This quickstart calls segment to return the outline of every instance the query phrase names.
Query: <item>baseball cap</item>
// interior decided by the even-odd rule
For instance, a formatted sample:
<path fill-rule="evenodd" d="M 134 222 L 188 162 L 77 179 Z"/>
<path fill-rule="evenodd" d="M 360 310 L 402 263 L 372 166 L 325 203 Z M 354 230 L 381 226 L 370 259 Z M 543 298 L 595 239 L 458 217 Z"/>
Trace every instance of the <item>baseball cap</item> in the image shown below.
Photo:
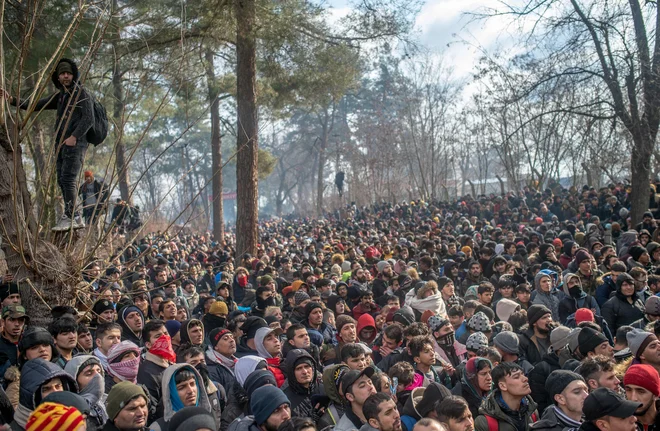
<path fill-rule="evenodd" d="M 366 377 L 371 378 L 376 371 L 372 367 L 368 367 L 361 371 L 353 370 L 345 372 L 341 379 L 341 382 L 344 395 L 349 391 L 349 389 L 357 380 L 363 376 L 368 376 Z"/>
<path fill-rule="evenodd" d="M 584 400 L 583 411 L 586 421 L 593 421 L 606 416 L 613 416 L 619 418 L 627 418 L 634 415 L 635 411 L 643 404 L 636 402 L 626 400 L 610 389 L 608 388 L 597 388 Z"/>
<path fill-rule="evenodd" d="M 267 322 L 263 318 L 255 316 L 249 316 L 241 328 L 247 339 L 252 339 L 255 337 L 257 330 L 264 327 L 268 327 Z"/>
<path fill-rule="evenodd" d="M 23 317 L 28 318 L 26 314 L 26 309 L 21 305 L 14 304 L 3 307 L 2 312 L 2 318 L 4 319 L 8 317 L 15 319 Z"/>

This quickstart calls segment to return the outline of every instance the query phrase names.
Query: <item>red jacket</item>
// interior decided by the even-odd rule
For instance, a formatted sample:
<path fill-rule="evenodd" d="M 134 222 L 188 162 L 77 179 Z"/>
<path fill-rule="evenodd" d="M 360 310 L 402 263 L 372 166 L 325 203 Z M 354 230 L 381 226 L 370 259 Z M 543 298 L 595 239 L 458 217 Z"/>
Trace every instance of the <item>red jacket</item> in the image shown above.
<path fill-rule="evenodd" d="M 281 388 L 286 378 L 284 374 L 280 368 L 280 357 L 266 359 L 267 364 L 267 368 L 274 376 L 276 380 L 278 388 Z"/>

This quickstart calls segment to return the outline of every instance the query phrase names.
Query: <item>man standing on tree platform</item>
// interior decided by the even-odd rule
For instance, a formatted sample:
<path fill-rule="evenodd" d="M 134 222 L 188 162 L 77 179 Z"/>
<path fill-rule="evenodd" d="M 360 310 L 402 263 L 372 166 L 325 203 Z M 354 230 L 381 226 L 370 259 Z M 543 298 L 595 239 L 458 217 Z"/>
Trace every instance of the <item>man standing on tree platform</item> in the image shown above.
<path fill-rule="evenodd" d="M 76 185 L 88 143 L 86 137 L 87 133 L 94 124 L 94 113 L 93 100 L 78 81 L 79 75 L 77 66 L 71 59 L 61 59 L 51 77 L 59 92 L 36 101 L 35 110 L 37 112 L 43 109 L 57 110 L 57 114 L 55 126 L 57 153 L 56 167 L 58 184 L 61 190 L 65 206 L 64 213 L 58 223 L 53 227 L 53 231 L 63 231 L 85 227 L 84 222 L 75 208 L 75 203 L 78 192 Z M 6 90 L 0 88 L 0 96 L 8 100 L 12 105 L 16 106 L 17 102 Z M 25 99 L 18 107 L 22 109 L 28 109 L 30 101 Z"/>

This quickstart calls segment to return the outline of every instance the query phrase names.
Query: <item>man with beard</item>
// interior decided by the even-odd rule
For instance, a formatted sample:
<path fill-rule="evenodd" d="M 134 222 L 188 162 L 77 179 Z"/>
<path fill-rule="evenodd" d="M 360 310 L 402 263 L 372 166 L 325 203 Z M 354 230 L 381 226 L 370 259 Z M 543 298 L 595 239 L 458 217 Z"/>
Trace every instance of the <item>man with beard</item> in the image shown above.
<path fill-rule="evenodd" d="M 660 425 L 659 419 L 657 416 L 657 401 L 660 394 L 660 378 L 657 371 L 649 365 L 635 364 L 630 367 L 625 373 L 623 381 L 627 399 L 642 404 L 635 412 L 638 428 L 647 431 L 656 431 Z"/>
<path fill-rule="evenodd" d="M 454 379 L 454 369 L 466 358 L 467 352 L 464 345 L 458 342 L 455 338 L 454 329 L 449 319 L 444 319 L 437 316 L 431 316 L 427 321 L 434 343 L 434 350 L 442 361 L 443 367 L 446 373 Z"/>
<path fill-rule="evenodd" d="M 582 412 L 583 404 L 589 393 L 588 388 L 582 377 L 580 375 L 568 370 L 555 370 L 550 375 L 545 383 L 545 387 L 548 394 L 553 403 L 549 408 L 545 409 L 542 418 L 531 427 L 532 430 L 557 431 L 562 431 L 565 429 L 574 429 L 579 428 L 582 422 Z"/>
<path fill-rule="evenodd" d="M 480 414 L 475 421 L 475 430 L 480 431 L 487 431 L 491 429 L 489 416 L 496 420 L 501 431 L 515 430 L 520 431 L 529 430 L 532 423 L 536 422 L 538 415 L 536 411 L 536 404 L 530 396 L 531 390 L 523 369 L 517 364 L 503 362 L 493 368 L 491 373 L 493 385 L 493 389 L 481 405 Z"/>
<path fill-rule="evenodd" d="M 655 369 L 660 371 L 660 343 L 655 334 L 638 329 L 634 329 L 626 334 L 626 338 L 631 353 L 635 363 L 649 365 Z"/>
<path fill-rule="evenodd" d="M 477 285 L 481 284 L 484 281 L 488 281 L 486 277 L 483 276 L 481 264 L 477 261 L 473 261 L 468 268 L 468 272 L 460 287 L 460 296 L 464 297 L 467 290 L 470 286 Z"/>
<path fill-rule="evenodd" d="M 305 307 L 305 313 L 306 319 L 305 324 L 308 329 L 312 329 L 318 331 L 323 337 L 323 344 L 334 345 L 338 343 L 334 329 L 329 325 L 323 321 L 323 309 L 320 303 L 314 302 L 310 302 Z"/>
<path fill-rule="evenodd" d="M 291 418 L 291 413 L 290 402 L 286 396 L 280 389 L 270 385 L 261 387 L 255 390 L 250 399 L 250 410 L 253 415 L 235 419 L 229 426 L 228 431 L 277 431 L 280 425 Z"/>
<path fill-rule="evenodd" d="M 365 402 L 362 410 L 367 422 L 364 426 L 360 428 L 360 431 L 402 431 L 400 415 L 396 404 L 391 397 L 383 393 L 376 393 L 368 398 Z"/>
<path fill-rule="evenodd" d="M 601 355 L 584 359 L 581 364 L 578 371 L 584 379 L 588 386 L 590 391 L 593 391 L 599 388 L 607 388 L 616 391 L 618 390 L 620 381 L 617 377 L 614 368 L 616 364 L 613 359 Z"/>
<path fill-rule="evenodd" d="M 445 427 L 449 431 L 474 431 L 474 420 L 470 411 L 468 404 L 465 399 L 459 396 L 452 395 L 444 399 L 439 403 L 437 403 L 435 409 L 438 419 Z"/>
<path fill-rule="evenodd" d="M 529 307 L 527 313 L 529 328 L 520 334 L 520 354 L 528 360 L 533 365 L 541 361 L 543 356 L 550 346 L 549 336 L 552 322 L 552 314 L 549 308 L 540 304 L 535 304 Z"/>
<path fill-rule="evenodd" d="M 380 307 L 373 301 L 374 295 L 370 290 L 364 289 L 359 292 L 360 302 L 352 309 L 353 317 L 358 321 L 363 314 L 369 314 L 373 316 L 380 311 Z"/>
<path fill-rule="evenodd" d="M 380 306 L 384 306 L 388 297 L 385 294 L 389 286 L 391 281 L 395 277 L 392 267 L 389 262 L 385 261 L 380 261 L 376 266 L 378 273 L 377 277 L 373 280 L 373 293 L 377 300 Z"/>
<path fill-rule="evenodd" d="M 635 412 L 641 407 L 641 403 L 627 400 L 624 399 L 611 389 L 599 388 L 594 391 L 585 399 L 583 407 L 584 418 L 584 422 L 580 428 L 581 431 L 637 431 L 637 426 Z"/>

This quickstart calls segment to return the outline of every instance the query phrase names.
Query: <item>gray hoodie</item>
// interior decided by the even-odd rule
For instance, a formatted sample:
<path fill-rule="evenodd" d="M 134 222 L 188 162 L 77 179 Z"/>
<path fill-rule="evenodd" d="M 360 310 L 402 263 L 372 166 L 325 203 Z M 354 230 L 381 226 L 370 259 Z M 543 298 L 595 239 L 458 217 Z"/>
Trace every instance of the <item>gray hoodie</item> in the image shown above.
<path fill-rule="evenodd" d="M 170 365 L 163 373 L 162 380 L 162 401 L 164 409 L 164 416 L 153 423 L 149 427 L 149 431 L 165 431 L 169 422 L 176 412 L 174 411 L 172 403 L 172 395 L 170 391 L 170 381 L 175 378 L 176 373 L 182 369 L 186 369 L 194 374 L 197 382 L 198 393 L 197 397 L 198 401 L 197 405 L 212 413 L 211 406 L 202 378 L 198 371 L 191 365 L 186 363 Z"/>
<path fill-rule="evenodd" d="M 87 421 L 87 431 L 101 430 L 108 419 L 108 416 L 104 405 L 106 396 L 104 392 L 105 387 L 104 376 L 104 371 L 100 360 L 96 356 L 90 355 L 81 355 L 73 358 L 65 365 L 65 372 L 77 381 L 77 377 L 82 370 L 83 364 L 89 365 L 91 363 L 98 365 L 101 369 L 101 374 L 98 374 L 91 379 L 85 388 L 81 389 L 79 393 L 87 402 L 90 407 L 90 420 Z"/>

